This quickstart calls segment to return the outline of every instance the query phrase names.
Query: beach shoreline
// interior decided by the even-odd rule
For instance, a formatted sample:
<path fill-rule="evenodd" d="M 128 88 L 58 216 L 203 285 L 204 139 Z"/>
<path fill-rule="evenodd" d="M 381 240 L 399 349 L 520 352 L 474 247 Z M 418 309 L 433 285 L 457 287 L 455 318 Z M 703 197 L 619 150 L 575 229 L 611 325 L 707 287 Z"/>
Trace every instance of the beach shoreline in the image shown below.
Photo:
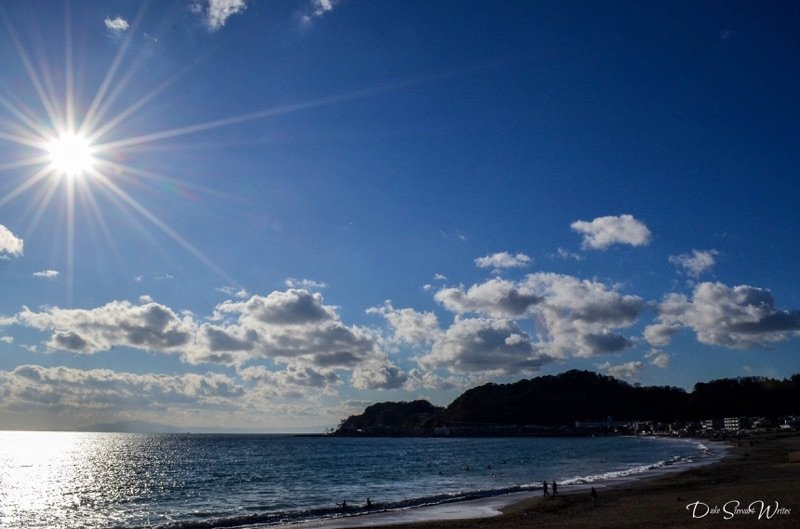
<path fill-rule="evenodd" d="M 764 435 L 727 444 L 701 439 L 693 440 L 706 444 L 713 443 L 713 451 L 725 450 L 711 460 L 663 467 L 624 478 L 560 486 L 559 498 L 543 498 L 541 490 L 536 490 L 399 511 L 383 512 L 298 523 L 289 526 L 304 529 L 330 529 L 386 527 L 416 529 L 423 527 L 435 529 L 505 529 L 513 527 L 559 528 L 564 527 L 683 527 L 694 524 L 704 527 L 749 527 L 758 522 L 767 527 L 796 527 L 800 520 L 800 462 L 789 462 L 789 454 L 800 452 L 800 436 Z M 600 495 L 595 506 L 588 491 L 593 485 Z"/>

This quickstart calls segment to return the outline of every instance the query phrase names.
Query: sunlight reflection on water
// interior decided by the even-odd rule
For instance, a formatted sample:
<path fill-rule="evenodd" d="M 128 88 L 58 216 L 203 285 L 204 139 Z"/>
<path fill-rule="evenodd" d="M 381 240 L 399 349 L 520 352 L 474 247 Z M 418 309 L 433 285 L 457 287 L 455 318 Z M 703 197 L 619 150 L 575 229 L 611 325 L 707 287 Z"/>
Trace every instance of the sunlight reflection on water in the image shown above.
<path fill-rule="evenodd" d="M 694 443 L 628 438 L 444 438 L 440 439 L 386 438 L 313 438 L 261 435 L 167 435 L 102 433 L 0 432 L 0 528 L 70 528 L 147 527 L 174 524 L 184 528 L 222 518 L 229 524 L 247 525 L 254 515 L 271 521 L 319 517 L 319 509 L 330 509 L 343 500 L 360 504 L 367 496 L 378 502 L 427 502 L 472 491 L 493 491 L 526 484 L 539 485 L 543 479 L 564 479 L 627 469 L 651 462 L 699 453 Z"/>

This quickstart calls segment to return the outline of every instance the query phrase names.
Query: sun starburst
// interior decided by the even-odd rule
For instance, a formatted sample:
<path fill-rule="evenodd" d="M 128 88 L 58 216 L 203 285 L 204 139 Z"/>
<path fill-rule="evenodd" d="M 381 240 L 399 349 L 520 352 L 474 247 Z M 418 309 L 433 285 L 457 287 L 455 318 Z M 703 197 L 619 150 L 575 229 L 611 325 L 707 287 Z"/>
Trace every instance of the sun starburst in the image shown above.
<path fill-rule="evenodd" d="M 143 3 L 140 12 L 131 24 L 93 98 L 82 98 L 76 87 L 75 72 L 82 70 L 74 66 L 71 13 L 68 7 L 65 12 L 64 69 L 53 68 L 45 55 L 31 56 L 28 51 L 44 49 L 41 43 L 25 46 L 15 26 L 0 7 L 0 22 L 14 47 L 29 82 L 30 97 L 25 97 L 0 81 L 0 142 L 10 142 L 18 147 L 19 158 L 1 161 L 0 172 L 20 173 L 19 177 L 0 181 L 0 208 L 26 194 L 35 195 L 27 210 L 32 213 L 29 231 L 33 232 L 51 204 L 61 196 L 65 218 L 56 228 L 65 234 L 67 296 L 71 298 L 76 223 L 91 215 L 113 249 L 118 237 L 112 236 L 106 224 L 104 211 L 109 204 L 139 227 L 138 218 L 143 219 L 224 279 L 229 284 L 237 283 L 209 258 L 130 193 L 129 189 L 140 189 L 143 184 L 153 183 L 213 196 L 240 199 L 223 192 L 194 184 L 182 179 L 128 165 L 131 154 L 144 148 L 165 148 L 164 142 L 170 139 L 364 98 L 393 89 L 388 86 L 323 97 L 293 104 L 262 109 L 243 114 L 153 131 L 122 134 L 131 117 L 164 92 L 197 65 L 197 61 L 188 64 L 136 99 L 128 89 L 145 62 L 140 56 L 127 60 L 136 29 L 144 14 L 147 3 Z M 38 108 L 29 103 L 38 100 Z M 119 103 L 126 98 L 128 106 Z M 38 30 L 26 34 L 38 35 Z"/>
<path fill-rule="evenodd" d="M 83 177 L 95 170 L 96 160 L 94 153 L 94 149 L 86 137 L 71 131 L 67 131 L 51 139 L 45 143 L 44 147 L 49 157 L 49 165 L 56 177 L 76 178 Z"/>

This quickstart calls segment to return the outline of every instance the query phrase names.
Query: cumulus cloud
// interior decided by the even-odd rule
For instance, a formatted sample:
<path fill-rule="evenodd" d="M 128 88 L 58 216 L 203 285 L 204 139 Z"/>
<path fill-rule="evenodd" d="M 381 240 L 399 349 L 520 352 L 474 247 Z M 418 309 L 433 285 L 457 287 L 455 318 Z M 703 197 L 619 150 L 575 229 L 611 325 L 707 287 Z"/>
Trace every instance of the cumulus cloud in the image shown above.
<path fill-rule="evenodd" d="M 597 368 L 605 371 L 610 376 L 615 378 L 633 380 L 637 378 L 639 372 L 644 366 L 643 362 L 639 361 L 632 361 L 617 365 L 613 365 L 609 362 L 597 365 Z"/>
<path fill-rule="evenodd" d="M 1 337 L 0 338 L 0 342 L 6 343 L 7 344 L 11 344 L 14 342 L 14 338 L 10 336 L 3 336 Z"/>
<path fill-rule="evenodd" d="M 210 31 L 215 31 L 223 27 L 230 16 L 243 12 L 247 7 L 246 0 L 203 0 L 194 2 L 191 6 L 192 12 L 201 16 Z"/>
<path fill-rule="evenodd" d="M 285 285 L 289 288 L 317 289 L 323 289 L 329 286 L 327 283 L 313 280 L 311 279 L 298 279 L 289 277 L 285 281 Z"/>
<path fill-rule="evenodd" d="M 457 314 L 474 313 L 480 313 L 495 317 L 520 317 L 526 314 L 532 306 L 542 301 L 541 297 L 535 294 L 531 286 L 526 283 L 513 282 L 499 278 L 495 278 L 486 282 L 474 285 L 465 291 L 463 286 L 439 289 L 434 298 L 448 310 Z"/>
<path fill-rule="evenodd" d="M 115 301 L 94 309 L 62 309 L 55 306 L 36 313 L 25 306 L 17 317 L 19 322 L 39 330 L 52 332 L 48 345 L 51 349 L 71 351 L 84 354 L 92 354 L 110 349 L 115 346 L 125 346 L 140 349 L 162 351 L 180 351 L 191 343 L 194 332 L 194 323 L 189 315 L 180 317 L 168 307 L 155 303 L 149 303 L 142 305 L 134 305 L 127 301 Z"/>
<path fill-rule="evenodd" d="M 267 296 L 255 296 L 243 301 L 226 301 L 218 305 L 209 319 L 199 322 L 188 312 L 178 314 L 168 307 L 154 302 L 148 297 L 142 298 L 139 306 L 126 301 L 115 301 L 94 309 L 63 309 L 56 307 L 34 311 L 26 307 L 7 323 L 17 323 L 51 333 L 47 345 L 50 349 L 92 354 L 118 347 L 126 347 L 166 353 L 180 354 L 184 361 L 195 364 L 214 363 L 240 366 L 252 359 L 267 358 L 284 363 L 301 363 L 319 368 L 350 369 L 381 354 L 376 332 L 357 326 L 347 326 L 340 320 L 335 307 L 323 304 L 322 295 L 301 290 L 274 291 Z"/>
<path fill-rule="evenodd" d="M 672 323 L 657 323 L 649 325 L 645 328 L 644 335 L 646 341 L 651 345 L 659 347 L 668 345 L 671 341 L 672 337 L 680 331 L 683 326 L 679 323 L 674 322 Z"/>
<path fill-rule="evenodd" d="M 334 306 L 324 305 L 322 295 L 302 289 L 290 289 L 284 292 L 276 291 L 266 296 L 253 296 L 248 300 L 240 302 L 227 301 L 217 306 L 214 317 L 219 323 L 205 323 L 201 326 L 196 350 L 189 357 L 192 362 L 206 362 L 208 358 L 228 358 L 231 363 L 244 351 L 248 357 L 267 357 L 283 361 L 300 360 L 318 367 L 335 368 L 351 368 L 379 353 L 375 337 L 366 329 L 356 326 L 348 326 L 342 323 Z M 233 316 L 235 321 L 224 321 Z"/>
<path fill-rule="evenodd" d="M 522 253 L 517 253 L 515 256 L 505 251 L 477 258 L 474 261 L 479 268 L 492 268 L 494 273 L 498 273 L 504 269 L 527 267 L 531 260 L 530 257 Z"/>
<path fill-rule="evenodd" d="M 582 245 L 583 249 L 603 250 L 614 244 L 626 244 L 634 246 L 641 246 L 649 244 L 651 233 L 645 224 L 628 214 L 617 216 L 607 216 L 595 218 L 591 221 L 576 221 L 571 224 L 572 230 L 583 235 Z"/>
<path fill-rule="evenodd" d="M 670 358 L 669 354 L 659 350 L 654 349 L 649 352 L 645 354 L 645 358 L 649 359 L 651 364 L 659 368 L 663 369 L 668 367 Z"/>
<path fill-rule="evenodd" d="M 691 297 L 675 293 L 667 295 L 659 306 L 658 322 L 645 329 L 645 336 L 652 345 L 663 345 L 669 342 L 668 337 L 681 328 L 690 328 L 695 332 L 698 340 L 703 343 L 740 349 L 763 346 L 785 340 L 790 336 L 800 334 L 800 311 L 779 309 L 775 305 L 772 294 L 769 290 L 745 285 L 730 287 L 720 282 L 704 282 L 696 285 Z"/>
<path fill-rule="evenodd" d="M 402 387 L 408 378 L 407 374 L 398 367 L 387 360 L 382 361 L 377 360 L 359 365 L 353 370 L 352 379 L 351 379 L 353 387 L 360 389 L 396 389 Z"/>
<path fill-rule="evenodd" d="M 712 249 L 710 250 L 692 250 L 692 254 L 683 254 L 669 257 L 669 262 L 681 267 L 686 273 L 692 277 L 697 278 L 704 272 L 712 268 L 715 264 L 715 258 L 718 254 L 717 250 Z"/>
<path fill-rule="evenodd" d="M 541 366 L 552 360 L 531 344 L 531 337 L 519 328 L 516 323 L 508 319 L 473 318 L 467 319 L 458 318 L 433 345 L 430 352 L 417 358 L 418 364 L 427 369 L 447 368 L 451 373 L 463 374 L 474 373 L 497 374 L 528 374 L 536 372 Z"/>
<path fill-rule="evenodd" d="M 116 16 L 115 18 L 106 17 L 104 20 L 105 27 L 111 31 L 117 33 L 123 33 L 129 29 L 129 22 L 120 16 Z"/>
<path fill-rule="evenodd" d="M 35 277 L 47 279 L 51 280 L 57 278 L 60 274 L 60 272 L 55 270 L 43 270 L 45 271 L 34 272 L 33 275 Z"/>
<path fill-rule="evenodd" d="M 267 389 L 269 393 L 283 397 L 298 398 L 307 396 L 311 393 L 321 391 L 327 394 L 335 394 L 334 386 L 340 383 L 340 377 L 333 369 L 320 369 L 313 366 L 296 363 L 290 363 L 282 370 L 271 370 L 262 365 L 246 367 L 238 370 L 238 374 L 244 381 L 257 383 L 261 388 Z"/>
<path fill-rule="evenodd" d="M 24 244 L 23 240 L 14 235 L 8 228 L 0 224 L 0 256 L 4 255 L 8 255 L 16 257 L 23 255 Z"/>
<path fill-rule="evenodd" d="M 274 291 L 265 297 L 259 296 L 253 296 L 245 302 L 225 302 L 218 306 L 217 310 L 221 313 L 238 313 L 266 324 L 279 325 L 297 325 L 314 324 L 337 319 L 334 307 L 323 305 L 321 294 L 311 293 L 302 289 L 290 289 L 286 291 Z"/>
<path fill-rule="evenodd" d="M 0 386 L 4 390 L 3 407 L 44 407 L 62 410 L 145 409 L 166 411 L 176 407 L 217 406 L 232 406 L 245 392 L 244 388 L 225 375 L 212 373 L 173 376 L 156 374 L 134 374 L 103 369 L 83 370 L 65 367 L 45 367 L 33 365 L 21 365 L 10 371 L 0 371 Z"/>
<path fill-rule="evenodd" d="M 450 390 L 457 389 L 462 389 L 468 384 L 467 378 L 451 376 L 444 378 L 432 371 L 422 370 L 414 368 L 408 371 L 407 375 L 408 377 L 403 387 L 406 391 L 416 391 L 420 389 Z"/>
<path fill-rule="evenodd" d="M 384 317 L 393 332 L 393 342 L 402 343 L 412 345 L 423 345 L 432 343 L 440 336 L 441 332 L 436 314 L 430 312 L 419 312 L 411 308 L 395 309 L 392 305 L 388 299 L 383 306 L 367 309 L 367 314 L 377 314 Z"/>
<path fill-rule="evenodd" d="M 445 308 L 457 314 L 474 313 L 495 318 L 532 318 L 535 323 L 538 337 L 537 347 L 544 348 L 550 355 L 562 358 L 573 356 L 590 356 L 600 353 L 617 352 L 632 345 L 631 341 L 616 331 L 633 325 L 644 308 L 643 300 L 637 296 L 625 295 L 599 282 L 579 279 L 572 276 L 549 273 L 529 274 L 524 281 L 513 282 L 497 278 L 472 286 L 466 292 L 463 287 L 441 289 L 434 296 Z"/>

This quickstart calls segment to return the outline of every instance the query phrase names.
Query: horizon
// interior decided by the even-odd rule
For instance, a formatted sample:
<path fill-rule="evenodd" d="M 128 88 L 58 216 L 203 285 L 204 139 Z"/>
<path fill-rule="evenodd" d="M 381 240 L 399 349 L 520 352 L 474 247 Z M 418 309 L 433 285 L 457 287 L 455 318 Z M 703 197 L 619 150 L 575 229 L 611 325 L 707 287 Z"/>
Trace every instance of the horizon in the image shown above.
<path fill-rule="evenodd" d="M 691 388 L 699 381 L 754 376 L 783 379 L 800 372 L 800 289 L 795 270 L 800 258 L 800 187 L 793 185 L 800 157 L 796 133 L 800 5 L 762 6 L 740 1 L 721 6 L 527 2 L 499 5 L 300 0 L 173 0 L 151 4 L 126 1 L 50 0 L 0 5 L 0 252 L 0 428 L 54 430 L 129 421 L 161 423 L 180 429 L 307 429 L 333 424 L 375 402 L 423 399 L 444 406 L 468 388 L 581 369 L 648 386 Z"/>
<path fill-rule="evenodd" d="M 212 427 L 197 425 L 184 428 L 169 425 L 164 423 L 134 420 L 121 420 L 111 423 L 99 423 L 88 425 L 78 426 L 73 429 L 23 429 L 19 430 L 0 428 L 0 432 L 104 433 L 156 434 L 173 435 L 187 434 L 196 435 L 277 435 L 327 435 L 335 429 L 336 425 L 311 425 L 281 430 L 279 426 L 273 429 L 250 429 L 244 428 L 226 429 L 222 427 Z M 341 418 L 339 424 L 350 418 L 363 414 L 371 405 L 382 404 L 407 403 L 419 400 L 430 402 L 423 398 L 404 401 L 376 401 L 366 405 L 360 414 L 357 410 L 351 416 Z M 715 379 L 696 382 L 692 389 L 677 388 L 692 394 L 697 384 L 710 383 L 722 380 L 733 380 L 750 378 L 754 379 L 775 380 L 765 377 L 751 376 L 732 379 Z M 610 377 L 634 387 L 658 387 L 656 386 L 643 386 L 623 380 Z M 602 372 L 581 370 L 580 371 L 604 376 Z M 549 376 L 559 376 L 572 371 L 579 371 L 573 369 Z M 796 373 L 778 380 L 785 381 L 800 373 Z M 507 384 L 512 384 L 532 379 L 520 379 Z M 438 407 L 445 410 L 453 402 Z"/>

